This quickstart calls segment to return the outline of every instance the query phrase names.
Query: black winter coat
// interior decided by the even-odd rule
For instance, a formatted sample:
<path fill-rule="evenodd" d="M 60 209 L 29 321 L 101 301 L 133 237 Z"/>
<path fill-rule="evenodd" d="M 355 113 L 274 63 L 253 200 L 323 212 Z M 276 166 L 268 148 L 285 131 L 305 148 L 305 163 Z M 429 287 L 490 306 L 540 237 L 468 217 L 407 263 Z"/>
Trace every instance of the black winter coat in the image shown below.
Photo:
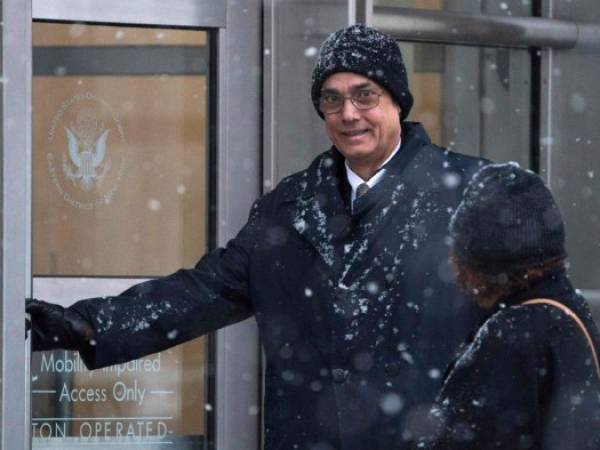
<path fill-rule="evenodd" d="M 423 449 L 464 450 L 512 450 L 519 449 L 542 450 L 600 450 L 600 383 L 587 342 L 574 320 L 555 307 L 547 305 L 519 305 L 525 300 L 542 297 L 558 300 L 576 313 L 587 328 L 595 344 L 596 351 L 600 353 L 600 336 L 585 300 L 575 292 L 565 274 L 561 271 L 537 283 L 530 289 L 504 300 L 504 307 L 491 316 L 479 330 L 474 340 L 465 349 L 446 379 L 431 416 L 436 436 L 435 442 L 418 446 Z"/>
<path fill-rule="evenodd" d="M 350 192 L 341 155 L 335 148 L 321 154 L 307 169 L 289 177 L 255 203 L 247 223 L 225 249 L 218 249 L 204 256 L 195 267 L 133 287 L 117 297 L 80 301 L 72 307 L 96 326 L 96 345 L 81 355 L 89 367 L 100 367 L 141 357 L 255 315 L 266 357 L 266 387 L 264 403 L 265 450 L 387 450 L 401 447 L 412 435 L 412 427 L 425 416 L 441 384 L 441 374 L 458 346 L 481 320 L 481 312 L 462 296 L 455 287 L 448 265 L 447 224 L 469 178 L 482 164 L 482 160 L 450 152 L 431 144 L 421 125 L 404 122 L 402 148 L 388 164 L 385 177 L 357 202 L 352 215 L 348 203 Z"/>

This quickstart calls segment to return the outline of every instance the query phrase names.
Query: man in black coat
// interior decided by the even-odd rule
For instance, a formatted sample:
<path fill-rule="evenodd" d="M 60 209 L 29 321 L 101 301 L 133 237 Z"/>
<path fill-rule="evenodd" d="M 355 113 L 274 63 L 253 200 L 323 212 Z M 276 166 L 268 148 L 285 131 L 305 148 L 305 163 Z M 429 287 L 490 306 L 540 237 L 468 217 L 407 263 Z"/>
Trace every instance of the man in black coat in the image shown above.
<path fill-rule="evenodd" d="M 459 294 L 447 269 L 447 224 L 466 182 L 483 161 L 434 146 L 420 124 L 404 121 L 413 105 L 401 54 L 394 40 L 371 28 L 358 25 L 337 31 L 324 42 L 313 75 L 312 100 L 334 146 L 317 157 L 305 171 L 291 175 L 253 205 L 247 224 L 229 244 L 204 256 L 193 269 L 181 270 L 169 276 L 137 285 L 115 297 L 83 300 L 66 309 L 43 302 L 30 301 L 27 308 L 32 317 L 34 350 L 62 347 L 78 350 L 89 369 L 123 362 L 164 349 L 254 315 L 258 323 L 266 360 L 266 384 L 264 404 L 265 450 L 368 450 L 401 448 L 433 401 L 442 373 L 456 347 L 479 320 L 479 310 Z"/>

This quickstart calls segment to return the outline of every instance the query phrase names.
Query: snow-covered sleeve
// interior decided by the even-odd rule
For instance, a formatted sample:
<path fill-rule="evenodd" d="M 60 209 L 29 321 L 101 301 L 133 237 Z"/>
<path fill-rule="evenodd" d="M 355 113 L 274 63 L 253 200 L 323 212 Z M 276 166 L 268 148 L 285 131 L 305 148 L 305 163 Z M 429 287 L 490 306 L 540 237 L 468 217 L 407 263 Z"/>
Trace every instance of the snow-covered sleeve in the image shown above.
<path fill-rule="evenodd" d="M 526 442 L 532 442 L 535 431 L 539 425 L 538 384 L 538 370 L 543 364 L 540 339 L 535 338 L 522 314 L 516 311 L 501 311 L 487 321 L 478 332 L 474 340 L 461 355 L 446 379 L 430 413 L 428 436 L 420 441 L 417 448 L 431 450 L 478 449 L 497 448 L 506 449 L 529 448 Z"/>
<path fill-rule="evenodd" d="M 163 350 L 246 318 L 253 314 L 253 308 L 249 293 L 248 271 L 252 252 L 256 244 L 260 223 L 260 200 L 253 205 L 248 221 L 236 237 L 230 241 L 225 248 L 219 248 L 203 256 L 193 269 L 182 269 L 170 275 L 135 285 L 117 296 L 87 299 L 75 303 L 70 308 L 83 316 L 96 329 L 93 343 L 80 353 L 87 367 L 91 369 L 121 363 Z"/>

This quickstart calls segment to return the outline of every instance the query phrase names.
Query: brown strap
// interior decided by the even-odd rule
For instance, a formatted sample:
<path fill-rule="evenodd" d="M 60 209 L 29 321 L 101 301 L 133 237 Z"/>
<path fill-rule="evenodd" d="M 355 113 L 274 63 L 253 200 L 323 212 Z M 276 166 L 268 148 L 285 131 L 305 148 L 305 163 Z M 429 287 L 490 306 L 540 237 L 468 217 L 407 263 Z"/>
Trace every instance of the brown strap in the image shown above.
<path fill-rule="evenodd" d="M 538 299 L 533 299 L 523 302 L 524 305 L 529 304 L 547 304 L 553 306 L 562 310 L 565 314 L 573 319 L 579 327 L 585 337 L 590 348 L 598 377 L 600 380 L 600 366 L 597 354 L 592 340 L 590 336 L 588 331 L 583 323 L 577 315 L 569 308 L 565 305 L 555 300 L 544 298 L 536 298 Z"/>

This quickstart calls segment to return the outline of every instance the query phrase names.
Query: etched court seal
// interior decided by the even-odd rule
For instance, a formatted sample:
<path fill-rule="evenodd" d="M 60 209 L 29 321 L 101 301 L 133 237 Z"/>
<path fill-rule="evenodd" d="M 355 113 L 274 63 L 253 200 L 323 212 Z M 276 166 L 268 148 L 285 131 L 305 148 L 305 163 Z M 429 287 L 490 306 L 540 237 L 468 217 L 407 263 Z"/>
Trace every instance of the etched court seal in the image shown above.
<path fill-rule="evenodd" d="M 48 134 L 49 151 L 46 156 L 49 174 L 56 189 L 64 201 L 77 208 L 91 210 L 110 204 L 116 194 L 126 169 L 126 143 L 123 128 L 119 116 L 105 100 L 90 92 L 85 92 L 74 96 L 64 101 L 54 116 Z"/>

